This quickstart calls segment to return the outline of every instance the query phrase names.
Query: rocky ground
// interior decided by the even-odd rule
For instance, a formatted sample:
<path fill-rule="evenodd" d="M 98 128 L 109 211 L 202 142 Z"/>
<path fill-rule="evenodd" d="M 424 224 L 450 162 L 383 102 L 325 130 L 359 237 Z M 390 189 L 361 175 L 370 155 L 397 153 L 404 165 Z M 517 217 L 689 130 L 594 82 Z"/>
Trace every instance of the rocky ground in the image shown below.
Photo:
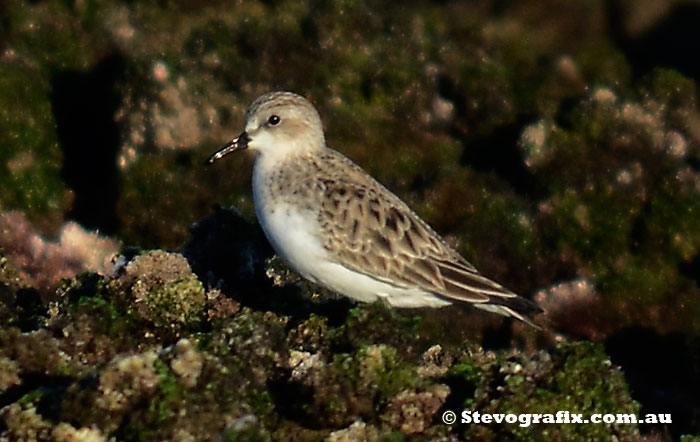
<path fill-rule="evenodd" d="M 12 1 L 0 5 L 0 441 L 389 440 L 695 440 L 700 430 L 700 116 L 694 55 L 700 51 L 698 2 L 678 0 L 617 0 L 440 2 L 186 1 Z M 255 221 L 250 194 L 250 159 L 242 153 L 207 168 L 201 164 L 211 152 L 240 132 L 246 107 L 256 96 L 273 89 L 293 90 L 310 98 L 323 116 L 328 143 L 357 162 L 406 201 L 485 274 L 537 302 L 547 312 L 538 320 L 542 330 L 462 307 L 397 312 L 380 305 L 358 305 L 302 281 L 273 255 Z M 445 411 L 486 413 L 665 413 L 673 416 L 672 424 L 519 425 L 443 423 Z"/>

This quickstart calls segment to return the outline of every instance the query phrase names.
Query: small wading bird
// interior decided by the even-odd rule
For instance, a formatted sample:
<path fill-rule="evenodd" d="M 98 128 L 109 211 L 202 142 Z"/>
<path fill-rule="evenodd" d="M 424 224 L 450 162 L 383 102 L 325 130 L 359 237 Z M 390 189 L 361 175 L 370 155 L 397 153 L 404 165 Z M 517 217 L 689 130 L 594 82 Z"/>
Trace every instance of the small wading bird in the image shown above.
<path fill-rule="evenodd" d="M 457 302 L 469 303 L 481 309 L 516 318 L 534 326 L 530 316 L 542 312 L 537 305 L 478 273 L 472 265 L 446 244 L 442 238 L 401 200 L 345 156 L 327 147 L 320 117 L 313 105 L 302 96 L 288 92 L 271 92 L 256 99 L 246 112 L 245 131 L 211 156 L 207 162 L 212 163 L 230 153 L 246 149 L 256 152 L 253 176 L 254 203 L 258 219 L 274 250 L 296 271 L 308 280 L 359 301 L 370 302 L 381 300 L 394 307 L 441 307 Z"/>

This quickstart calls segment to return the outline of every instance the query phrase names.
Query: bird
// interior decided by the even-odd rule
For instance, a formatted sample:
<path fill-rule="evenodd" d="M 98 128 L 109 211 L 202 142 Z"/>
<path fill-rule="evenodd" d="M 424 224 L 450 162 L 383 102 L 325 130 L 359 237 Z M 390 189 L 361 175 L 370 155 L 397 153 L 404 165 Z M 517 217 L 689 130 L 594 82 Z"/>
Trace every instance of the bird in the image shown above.
<path fill-rule="evenodd" d="M 248 150 L 255 152 L 252 183 L 255 212 L 268 240 L 277 254 L 294 270 L 307 280 L 360 302 L 382 302 L 396 308 L 442 307 L 456 303 L 469 304 L 481 309 L 517 319 L 538 328 L 532 318 L 543 311 L 536 304 L 482 275 L 470 263 L 451 247 L 403 201 L 347 157 L 327 146 L 321 117 L 311 102 L 294 92 L 274 91 L 255 99 L 246 111 L 244 131 L 210 156 L 205 163 L 211 164 L 234 152 Z"/>

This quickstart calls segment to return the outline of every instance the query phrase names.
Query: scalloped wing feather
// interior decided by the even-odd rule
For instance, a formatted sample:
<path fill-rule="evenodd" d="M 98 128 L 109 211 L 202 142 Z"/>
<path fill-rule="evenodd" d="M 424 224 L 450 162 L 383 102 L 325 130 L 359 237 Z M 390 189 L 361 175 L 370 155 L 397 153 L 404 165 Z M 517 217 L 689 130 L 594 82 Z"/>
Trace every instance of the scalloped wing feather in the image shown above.
<path fill-rule="evenodd" d="M 527 316 L 542 312 L 535 304 L 519 296 L 495 282 L 479 274 L 473 266 L 445 243 L 436 232 L 396 196 L 351 161 L 335 151 L 327 149 L 322 159 L 314 166 L 325 171 L 321 186 L 319 223 L 324 231 L 324 247 L 343 265 L 355 271 L 390 284 L 410 288 L 417 287 L 444 299 L 472 303 L 477 307 L 507 316 L 512 316 L 537 327 Z"/>
<path fill-rule="evenodd" d="M 319 221 L 326 234 L 325 248 L 337 256 L 340 263 L 366 275 L 407 287 L 416 286 L 442 297 L 473 303 L 487 303 L 494 296 L 509 298 L 516 297 L 516 294 L 477 273 L 476 269 L 443 241 L 437 234 L 396 196 L 359 170 L 367 178 L 363 180 L 343 179 L 327 179 L 323 181 L 324 193 Z"/>

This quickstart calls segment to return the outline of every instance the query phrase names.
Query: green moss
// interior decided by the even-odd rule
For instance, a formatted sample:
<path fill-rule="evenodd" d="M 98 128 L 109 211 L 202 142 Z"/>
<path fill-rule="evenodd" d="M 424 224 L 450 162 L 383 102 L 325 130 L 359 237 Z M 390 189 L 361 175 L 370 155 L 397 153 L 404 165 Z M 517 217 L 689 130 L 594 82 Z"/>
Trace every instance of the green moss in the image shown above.
<path fill-rule="evenodd" d="M 552 390 L 566 400 L 572 399 L 586 408 L 590 407 L 587 411 L 604 413 L 613 412 L 634 412 L 638 411 L 629 400 L 629 394 L 621 371 L 617 368 L 613 367 L 602 346 L 588 342 L 581 342 L 573 344 L 559 346 L 555 357 L 559 363 L 564 362 L 560 369 L 550 381 L 549 385 Z"/>
<path fill-rule="evenodd" d="M 379 441 L 382 442 L 404 442 L 411 439 L 407 438 L 407 436 L 401 432 L 399 431 L 395 431 L 380 437 Z"/>
<path fill-rule="evenodd" d="M 619 369 L 613 366 L 600 345 L 587 342 L 559 345 L 553 355 L 550 363 L 548 359 L 543 359 L 538 364 L 533 361 L 518 363 L 513 361 L 501 360 L 496 363 L 501 366 L 497 375 L 493 372 L 481 381 L 473 409 L 482 413 L 495 413 L 512 414 L 530 413 L 555 414 L 561 410 L 582 414 L 584 419 L 589 419 L 592 414 L 622 413 L 638 415 L 639 407 L 630 397 L 624 378 Z M 519 425 L 493 426 L 472 424 L 467 431 L 468 437 L 478 437 L 484 439 L 498 439 L 504 436 L 521 440 L 539 440 L 545 436 L 558 440 L 599 440 L 608 439 L 614 435 L 621 438 L 632 438 L 638 436 L 637 426 L 633 424 L 591 424 L 584 425 L 532 425 L 525 427 Z M 498 399 L 491 395 L 494 388 L 499 391 Z"/>
<path fill-rule="evenodd" d="M 126 440 L 141 441 L 147 441 L 160 439 L 177 418 L 177 410 L 181 408 L 183 396 L 183 390 L 169 366 L 158 358 L 154 364 L 158 380 L 157 390 L 155 394 L 149 398 L 144 409 L 140 410 L 133 410 L 120 431 Z"/>
<path fill-rule="evenodd" d="M 201 283 L 195 278 L 184 278 L 173 281 L 166 285 L 157 285 L 151 288 L 145 295 L 143 301 L 148 303 L 152 313 L 149 317 L 156 327 L 172 326 L 176 324 L 191 327 L 198 325 L 201 318 L 201 312 L 204 306 L 204 290 Z"/>
<path fill-rule="evenodd" d="M 697 113 L 694 84 L 676 73 L 657 70 L 644 80 L 639 103 L 624 94 L 618 88 L 597 90 L 559 118 L 557 123 L 549 122 L 536 159 L 529 165 L 550 195 L 541 203 L 542 209 L 535 232 L 545 244 L 551 244 L 575 266 L 591 276 L 599 289 L 611 302 L 626 307 L 617 309 L 618 320 L 643 306 L 682 303 L 696 312 L 698 308 L 692 300 L 672 301 L 692 285 L 678 273 L 679 266 L 688 266 L 700 249 L 700 237 L 695 233 L 700 230 L 695 214 L 699 209 L 695 174 L 686 167 L 684 158 L 692 152 L 693 139 L 698 136 L 691 128 Z M 531 242 L 536 248 L 540 241 Z"/>
<path fill-rule="evenodd" d="M 6 12 L 4 24 L 12 31 L 12 45 L 19 54 L 29 54 L 44 67 L 50 67 L 54 69 L 73 69 L 86 68 L 95 55 L 101 45 L 89 40 L 90 31 L 100 35 L 100 30 L 94 28 L 89 14 L 81 15 L 80 8 L 73 8 L 67 3 L 60 1 L 45 2 L 38 4 L 22 1 L 12 3 Z"/>
<path fill-rule="evenodd" d="M 328 342 L 328 318 L 315 314 L 311 314 L 309 318 L 302 323 L 289 333 L 289 344 L 291 348 L 313 352 L 327 350 Z"/>
<path fill-rule="evenodd" d="M 360 348 L 372 344 L 385 343 L 396 348 L 405 348 L 414 344 L 419 347 L 415 351 L 419 351 L 421 346 L 427 346 L 427 339 L 421 332 L 424 319 L 420 316 L 409 315 L 388 307 L 379 302 L 369 304 L 362 304 L 355 308 L 351 309 L 345 322 L 342 326 L 329 331 L 328 336 L 332 346 L 340 348 Z"/>
<path fill-rule="evenodd" d="M 126 336 L 134 323 L 132 318 L 129 318 L 123 311 L 119 311 L 115 306 L 108 301 L 100 297 L 81 297 L 76 304 L 71 306 L 71 310 L 69 314 L 74 318 L 79 318 L 84 313 L 101 319 L 97 322 L 103 326 L 101 331 L 112 338 L 122 337 Z"/>
<path fill-rule="evenodd" d="M 158 332 L 168 336 L 180 334 L 183 329 L 196 330 L 202 321 L 206 301 L 204 288 L 182 255 L 160 251 L 151 251 L 135 258 L 125 267 L 125 271 L 120 277 L 110 281 L 108 287 L 111 298 L 121 303 L 127 311 L 153 326 Z"/>
<path fill-rule="evenodd" d="M 60 176 L 61 158 L 50 102 L 50 86 L 44 73 L 26 67 L 16 61 L 0 63 L 0 144 L 4 145 L 0 152 L 0 187 L 4 188 L 0 195 L 0 206 L 10 209 L 23 209 L 33 220 L 39 216 L 63 211 L 67 203 L 67 189 Z"/>
<path fill-rule="evenodd" d="M 69 330 L 68 335 L 77 341 L 82 341 L 81 346 L 90 341 L 95 345 L 115 346 L 121 348 L 125 347 L 136 348 L 139 343 L 139 336 L 148 325 L 143 320 L 133 313 L 125 301 L 123 294 L 116 292 L 109 284 L 109 280 L 94 273 L 85 272 L 70 279 L 64 279 L 57 290 L 57 295 L 60 299 L 57 315 L 50 319 L 51 328 Z M 115 349 L 107 351 L 98 347 L 91 350 L 100 353 L 111 354 Z M 79 347 L 69 346 L 68 351 L 81 351 Z M 106 337 L 107 341 L 102 343 L 101 339 Z"/>
<path fill-rule="evenodd" d="M 649 235 L 666 246 L 669 258 L 681 262 L 689 262 L 700 253 L 700 219 L 697 215 L 700 211 L 700 198 L 698 198 L 698 191 L 689 187 L 689 183 L 679 182 L 678 177 L 665 177 L 650 198 L 649 207 L 649 213 L 645 220 Z M 674 213 L 673 217 L 668 217 L 668 213 Z"/>
<path fill-rule="evenodd" d="M 595 42 L 590 42 L 586 41 L 578 52 L 574 54 L 574 58 L 583 78 L 587 79 L 592 85 L 598 86 L 620 88 L 626 88 L 630 86 L 632 75 L 632 70 L 627 59 L 623 53 L 608 42 L 596 40 Z"/>
<path fill-rule="evenodd" d="M 395 348 L 382 345 L 378 346 L 361 347 L 354 355 L 340 354 L 335 354 L 331 365 L 338 373 L 340 382 L 348 383 L 356 395 L 367 398 L 371 401 L 375 410 L 380 410 L 386 403 L 390 397 L 405 389 L 418 386 L 421 382 L 415 371 L 415 367 L 409 365 L 399 357 Z"/>
<path fill-rule="evenodd" d="M 264 389 L 251 394 L 248 398 L 247 402 L 250 406 L 253 412 L 257 416 L 268 416 L 274 412 L 275 406 L 273 399 L 268 389 Z"/>
<path fill-rule="evenodd" d="M 481 377 L 478 370 L 472 363 L 466 362 L 464 363 L 459 363 L 451 366 L 447 374 L 448 377 L 458 377 L 463 379 L 469 382 L 475 382 Z"/>
<path fill-rule="evenodd" d="M 0 143 L 4 147 L 0 151 L 0 205 L 6 208 L 21 209 L 35 220 L 43 216 L 60 214 L 67 209 L 69 193 L 60 175 L 62 155 L 58 142 L 51 104 L 51 75 L 65 69 L 85 69 L 96 60 L 100 45 L 93 42 L 103 40 L 89 35 L 90 27 L 81 28 L 80 20 L 65 2 L 55 1 L 36 4 L 21 1 L 14 2 L 3 11 L 3 21 L 6 55 L 0 63 Z"/>
<path fill-rule="evenodd" d="M 686 77 L 677 71 L 671 69 L 655 68 L 652 73 L 647 76 L 645 89 L 651 93 L 653 99 L 660 101 L 668 106 L 672 117 L 680 117 L 687 116 L 686 112 L 696 112 L 698 91 L 696 82 L 691 78 Z M 671 119 L 670 122 L 683 125 L 688 120 L 679 119 L 681 120 Z"/>
<path fill-rule="evenodd" d="M 260 388 L 268 382 L 281 374 L 281 369 L 286 367 L 289 356 L 289 350 L 285 332 L 286 320 L 270 312 L 263 313 L 244 308 L 235 317 L 221 323 L 220 328 L 212 333 L 212 337 L 205 349 L 220 358 L 232 369 L 238 374 L 248 379 L 248 385 L 254 388 Z"/>
<path fill-rule="evenodd" d="M 154 420 L 156 425 L 167 422 L 174 417 L 173 405 L 182 397 L 183 392 L 182 388 L 178 382 L 176 376 L 172 371 L 169 366 L 159 359 L 155 363 L 156 372 L 158 377 L 158 393 L 160 396 L 159 400 L 154 402 L 150 408 L 154 415 Z"/>
<path fill-rule="evenodd" d="M 35 389 L 25 394 L 17 400 L 17 404 L 18 404 L 24 409 L 31 407 L 29 406 L 34 406 L 44 397 L 45 393 L 42 389 Z"/>

